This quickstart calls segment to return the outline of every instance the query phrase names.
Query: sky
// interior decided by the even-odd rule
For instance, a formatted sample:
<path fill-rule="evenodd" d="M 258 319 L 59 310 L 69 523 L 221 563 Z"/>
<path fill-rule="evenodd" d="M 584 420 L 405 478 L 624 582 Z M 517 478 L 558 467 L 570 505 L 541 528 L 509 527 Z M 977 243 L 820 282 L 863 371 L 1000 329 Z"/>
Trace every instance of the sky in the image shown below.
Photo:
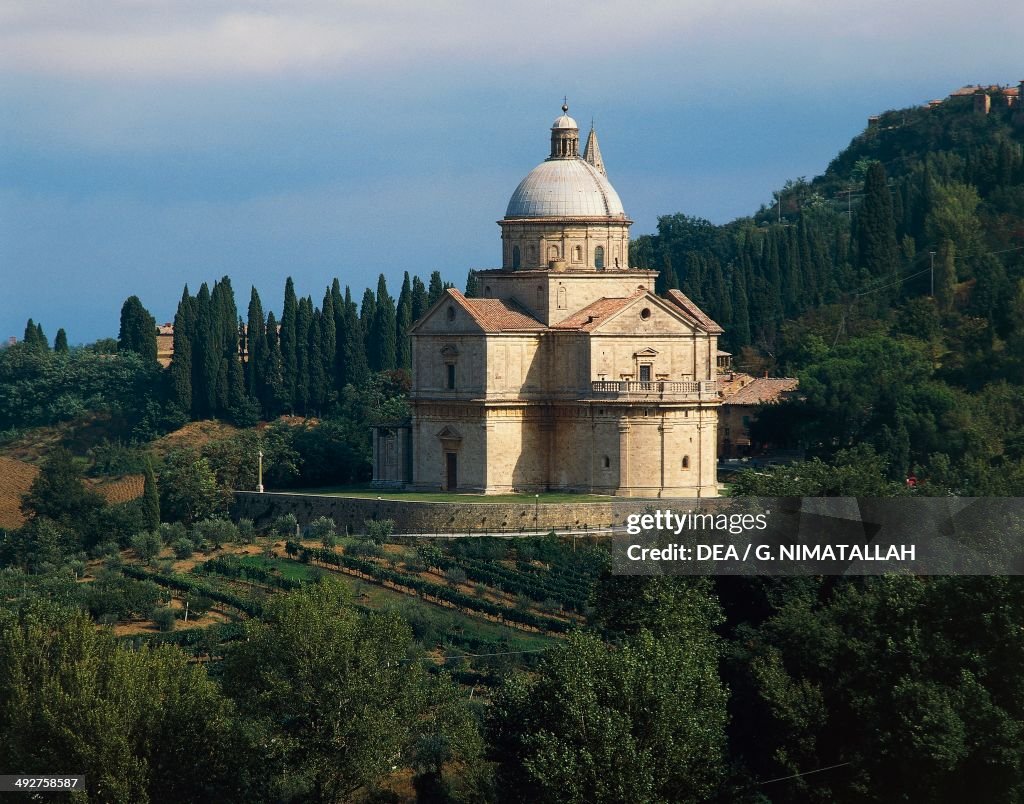
<path fill-rule="evenodd" d="M 52 338 L 62 326 L 73 344 L 116 335 L 123 299 L 136 294 L 160 322 L 171 321 L 182 290 L 229 275 L 243 311 L 255 285 L 266 308 L 279 312 L 286 276 L 318 302 L 335 275 L 358 296 L 383 272 L 396 296 L 404 270 L 426 277 L 435 269 L 462 288 L 468 269 L 500 266 L 499 220 L 517 183 L 548 154 L 549 128 L 565 95 L 584 136 L 594 120 L 608 174 L 633 221 L 633 236 L 655 231 L 658 216 L 680 212 L 720 223 L 755 212 L 787 179 L 818 176 L 874 113 L 928 102 L 968 83 L 1014 83 L 1024 78 L 1024 4 L 1016 0 L 842 0 L 692 0 L 572 3 L 447 0 L 387 2 L 336 0 L 0 0 L 0 338 L 21 334 L 29 316 Z"/>

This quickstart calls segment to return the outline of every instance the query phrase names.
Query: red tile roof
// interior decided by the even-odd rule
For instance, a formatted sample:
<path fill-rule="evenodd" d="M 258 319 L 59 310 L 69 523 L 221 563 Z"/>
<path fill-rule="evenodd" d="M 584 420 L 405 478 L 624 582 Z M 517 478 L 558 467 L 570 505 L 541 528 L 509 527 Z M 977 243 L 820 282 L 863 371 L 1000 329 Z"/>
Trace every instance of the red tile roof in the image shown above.
<path fill-rule="evenodd" d="M 726 390 L 722 403 L 726 405 L 761 405 L 776 402 L 783 398 L 785 394 L 795 391 L 798 386 L 798 378 L 754 378 L 733 392 Z"/>
<path fill-rule="evenodd" d="M 720 334 L 725 331 L 684 294 L 680 291 L 675 289 L 670 289 L 667 293 L 666 298 L 681 309 L 695 322 L 704 330 L 710 334 Z"/>
<path fill-rule="evenodd" d="M 450 288 L 447 292 L 470 316 L 486 332 L 523 331 L 538 331 L 546 329 L 544 324 L 534 318 L 511 302 L 497 299 L 466 298 L 458 289 Z"/>
<path fill-rule="evenodd" d="M 551 325 L 551 329 L 592 331 L 611 316 L 620 311 L 645 291 L 638 291 L 631 296 L 627 297 L 609 297 L 601 298 L 559 322 Z"/>

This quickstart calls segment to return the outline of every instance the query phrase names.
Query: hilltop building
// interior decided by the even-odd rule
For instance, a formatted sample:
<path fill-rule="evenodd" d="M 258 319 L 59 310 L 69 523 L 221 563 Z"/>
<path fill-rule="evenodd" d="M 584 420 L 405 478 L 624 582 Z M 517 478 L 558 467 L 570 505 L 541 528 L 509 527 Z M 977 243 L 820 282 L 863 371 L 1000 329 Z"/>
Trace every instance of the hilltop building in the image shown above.
<path fill-rule="evenodd" d="M 723 330 L 682 293 L 674 289 L 662 298 L 653 293 L 656 272 L 629 266 L 629 219 L 607 173 L 593 127 L 581 156 L 578 125 L 565 106 L 550 128 L 550 155 L 526 176 L 511 195 L 501 227 L 502 267 L 478 272 L 480 298 L 469 298 L 450 288 L 412 328 L 411 420 L 374 429 L 374 481 L 377 485 L 426 490 L 461 490 L 489 493 L 567 490 L 630 496 L 715 497 L 718 407 L 717 340 Z"/>
<path fill-rule="evenodd" d="M 797 378 L 756 377 L 740 372 L 733 372 L 728 365 L 719 378 L 722 398 L 720 417 L 718 452 L 721 458 L 743 458 L 756 456 L 774 445 L 755 442 L 751 437 L 751 426 L 765 406 L 777 403 L 797 396 L 799 382 Z"/>

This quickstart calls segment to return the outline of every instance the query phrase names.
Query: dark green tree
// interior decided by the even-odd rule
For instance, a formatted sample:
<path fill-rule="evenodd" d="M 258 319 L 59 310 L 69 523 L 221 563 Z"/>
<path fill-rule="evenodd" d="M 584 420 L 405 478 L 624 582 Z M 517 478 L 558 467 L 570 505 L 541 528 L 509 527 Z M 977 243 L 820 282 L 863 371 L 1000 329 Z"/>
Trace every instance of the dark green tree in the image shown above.
<path fill-rule="evenodd" d="M 173 349 L 170 370 L 171 400 L 184 412 L 191 413 L 195 407 L 193 400 L 193 378 L 195 374 L 193 354 L 196 337 L 196 300 L 190 295 L 186 284 L 177 309 L 174 320 Z"/>
<path fill-rule="evenodd" d="M 413 321 L 412 312 L 412 288 L 409 273 L 405 272 L 404 278 L 398 302 L 396 314 L 396 361 L 399 369 L 411 370 L 411 336 L 410 332 Z"/>
<path fill-rule="evenodd" d="M 468 271 L 464 295 L 468 298 L 475 298 L 480 295 L 479 278 L 478 273 L 475 269 L 471 269 Z"/>
<path fill-rule="evenodd" d="M 149 531 L 154 531 L 160 526 L 160 500 L 156 477 L 151 459 L 147 457 L 145 462 L 144 473 L 144 489 L 141 504 L 145 526 Z"/>
<path fill-rule="evenodd" d="M 126 299 L 121 309 L 118 342 L 118 352 L 134 352 L 140 355 L 146 360 L 155 362 L 157 353 L 156 332 L 156 322 L 154 318 L 144 307 L 138 297 L 133 295 Z"/>
<path fill-rule="evenodd" d="M 864 187 L 864 197 L 857 216 L 857 248 L 860 264 L 868 277 L 894 280 L 899 272 L 899 257 L 891 194 L 887 184 L 886 171 L 881 162 L 873 162 L 867 171 Z M 895 297 L 895 291 L 888 291 L 888 297 Z"/>
<path fill-rule="evenodd" d="M 261 301 L 254 285 L 251 289 L 245 340 L 247 353 L 246 368 L 246 385 L 249 395 L 258 400 L 264 400 L 266 395 L 265 388 L 266 382 L 264 372 L 266 368 L 267 356 L 267 347 L 266 324 Z"/>
<path fill-rule="evenodd" d="M 429 305 L 426 287 L 422 281 L 418 276 L 414 276 L 412 280 L 411 305 L 411 317 L 413 323 L 417 322 L 425 313 Z"/>
<path fill-rule="evenodd" d="M 374 308 L 373 321 L 368 342 L 369 346 L 368 353 L 370 369 L 374 371 L 383 371 L 394 370 L 397 366 L 396 332 L 397 328 L 395 302 L 388 292 L 385 276 L 381 273 L 378 280 L 377 293 Z"/>
<path fill-rule="evenodd" d="M 445 286 L 439 271 L 433 271 L 430 276 L 428 290 L 427 303 L 427 307 L 431 306 L 439 300 L 444 292 Z"/>
<path fill-rule="evenodd" d="M 95 531 L 99 513 L 106 504 L 103 496 L 83 482 L 83 469 L 66 448 L 57 448 L 50 453 L 21 503 L 21 510 L 29 519 L 44 518 L 51 520 L 63 529 L 66 534 L 74 534 L 83 540 L 89 547 L 96 536 Z"/>
<path fill-rule="evenodd" d="M 54 345 L 54 352 L 60 354 L 67 354 L 69 351 L 69 347 L 66 333 L 64 329 L 60 328 L 57 332 Z"/>
<path fill-rule="evenodd" d="M 352 385 L 356 387 L 361 387 L 369 377 L 369 368 L 362 325 L 356 306 L 352 298 L 347 286 L 344 305 L 345 325 L 344 363 L 345 367 L 344 381 L 345 385 Z"/>
<path fill-rule="evenodd" d="M 295 399 L 297 376 L 297 353 L 299 340 L 297 323 L 298 313 L 298 300 L 296 295 L 292 278 L 288 277 L 286 281 L 283 310 L 281 319 L 279 340 L 282 363 L 282 370 L 283 388 L 286 401 L 284 406 L 290 410 L 295 405 Z"/>

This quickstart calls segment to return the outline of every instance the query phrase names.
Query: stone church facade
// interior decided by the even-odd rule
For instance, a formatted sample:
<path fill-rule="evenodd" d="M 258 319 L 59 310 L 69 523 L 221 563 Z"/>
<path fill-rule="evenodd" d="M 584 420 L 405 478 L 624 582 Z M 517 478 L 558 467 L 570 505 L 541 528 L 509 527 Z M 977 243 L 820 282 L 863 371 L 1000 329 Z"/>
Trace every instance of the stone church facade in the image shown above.
<path fill-rule="evenodd" d="M 719 397 L 716 379 L 717 338 L 723 330 L 678 290 L 659 298 L 653 291 L 656 272 L 629 267 L 629 218 L 607 178 L 594 130 L 580 156 L 578 127 L 565 106 L 551 128 L 551 155 L 526 176 L 514 192 L 501 222 L 503 267 L 478 272 L 480 298 L 469 298 L 450 288 L 412 328 L 411 420 L 377 427 L 374 433 L 374 483 L 380 486 L 493 493 L 563 490 L 643 497 L 708 497 L 717 495 L 716 458 Z"/>

